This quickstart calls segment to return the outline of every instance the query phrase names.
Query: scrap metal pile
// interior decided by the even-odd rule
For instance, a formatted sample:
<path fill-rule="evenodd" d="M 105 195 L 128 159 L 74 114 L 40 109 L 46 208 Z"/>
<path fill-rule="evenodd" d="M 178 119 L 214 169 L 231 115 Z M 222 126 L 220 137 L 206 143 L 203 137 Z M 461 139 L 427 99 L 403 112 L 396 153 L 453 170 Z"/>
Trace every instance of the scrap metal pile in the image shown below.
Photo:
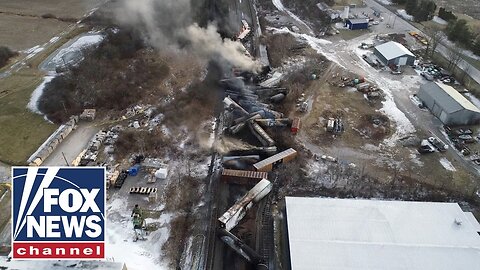
<path fill-rule="evenodd" d="M 372 83 L 368 82 L 363 78 L 356 78 L 352 79 L 349 77 L 339 77 L 339 80 L 335 81 L 335 79 L 331 84 L 333 85 L 341 88 L 350 87 L 356 88 L 356 90 L 364 94 L 365 98 L 370 101 L 379 99 L 383 96 L 380 90 L 377 86 Z M 334 75 L 333 79 L 337 78 L 339 76 L 335 75 Z"/>

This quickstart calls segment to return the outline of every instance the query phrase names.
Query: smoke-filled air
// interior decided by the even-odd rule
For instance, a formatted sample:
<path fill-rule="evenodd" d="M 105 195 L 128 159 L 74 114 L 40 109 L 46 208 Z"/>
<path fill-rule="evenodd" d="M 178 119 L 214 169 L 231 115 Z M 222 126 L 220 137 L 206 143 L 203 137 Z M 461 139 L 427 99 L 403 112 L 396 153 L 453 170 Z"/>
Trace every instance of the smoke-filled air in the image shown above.
<path fill-rule="evenodd" d="M 212 60 L 232 65 L 245 70 L 256 71 L 260 70 L 260 65 L 244 53 L 244 48 L 240 42 L 229 39 L 222 39 L 214 22 L 209 23 L 207 28 L 202 28 L 192 20 L 192 10 L 190 0 L 138 0 L 134 1 L 128 0 L 123 0 L 116 13 L 119 22 L 136 28 L 140 30 L 144 33 L 146 41 L 152 46 L 158 48 L 163 48 L 171 46 L 178 47 L 181 42 L 183 46 L 182 47 L 192 52 L 197 56 L 206 60 Z"/>

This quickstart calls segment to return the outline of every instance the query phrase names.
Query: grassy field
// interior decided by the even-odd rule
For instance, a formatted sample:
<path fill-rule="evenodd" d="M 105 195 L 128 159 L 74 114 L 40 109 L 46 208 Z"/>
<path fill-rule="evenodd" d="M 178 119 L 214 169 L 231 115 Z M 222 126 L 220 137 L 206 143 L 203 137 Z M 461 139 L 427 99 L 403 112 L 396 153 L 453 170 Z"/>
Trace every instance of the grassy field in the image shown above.
<path fill-rule="evenodd" d="M 11 216 L 11 193 L 9 189 L 5 186 L 0 184 L 0 213 L 2 213 L 0 216 L 0 233 L 3 232 L 4 228 L 7 226 Z M 3 244 L 10 244 L 4 239 L 0 239 L 0 245 Z"/>
<path fill-rule="evenodd" d="M 459 14 L 466 14 L 474 18 L 479 19 L 480 19 L 480 6 L 478 0 L 435 0 L 435 3 L 436 1 L 438 7 L 447 7 L 448 9 L 453 10 L 454 13 Z"/>
<path fill-rule="evenodd" d="M 62 1 L 54 0 L 2 0 L 0 3 L 0 10 L 3 12 L 33 16 L 41 16 L 45 14 L 52 14 L 58 17 L 65 17 L 80 18 L 87 12 L 97 5 L 106 1 L 100 0 L 60 0 Z"/>
<path fill-rule="evenodd" d="M 61 37 L 56 43 L 52 44 L 34 57 L 27 61 L 26 67 L 6 78 L 0 79 L 0 140 L 2 143 L 0 146 L 0 161 L 14 165 L 21 164 L 25 164 L 27 159 L 58 126 L 51 124 L 44 120 L 42 116 L 32 113 L 27 110 L 26 106 L 29 102 L 32 91 L 40 84 L 43 79 L 44 73 L 37 69 L 38 65 L 49 55 L 69 40 L 90 29 L 83 27 L 75 27 Z M 67 24 L 62 24 L 64 28 L 58 30 L 65 31 L 67 28 Z M 48 41 L 52 36 L 43 37 Z M 0 13 L 0 21 L 2 16 Z"/>
<path fill-rule="evenodd" d="M 45 19 L 33 17 L 20 16 L 14 15 L 0 14 L 0 45 L 9 47 L 14 50 L 23 50 L 46 43 L 53 37 L 58 35 L 68 27 L 69 23 L 59 21 L 52 19 Z"/>
<path fill-rule="evenodd" d="M 25 50 L 45 43 L 55 36 L 57 36 L 68 28 L 67 27 L 73 23 L 59 20 L 54 18 L 46 19 L 41 17 L 42 15 L 51 14 L 55 17 L 62 19 L 71 19 L 75 21 L 81 18 L 91 9 L 106 1 L 102 0 L 64 0 L 60 1 L 54 0 L 2 0 L 0 3 L 0 45 L 7 46 L 15 50 Z"/>
<path fill-rule="evenodd" d="M 32 91 L 39 85 L 43 78 L 43 74 L 33 69 L 24 69 L 0 81 L 0 90 L 3 94 L 0 98 L 0 140 L 2 143 L 0 146 L 0 160 L 5 163 L 17 165 L 18 164 L 25 164 L 26 160 L 57 127 L 56 125 L 50 124 L 45 121 L 42 116 L 29 112 L 26 107 L 29 101 Z"/>

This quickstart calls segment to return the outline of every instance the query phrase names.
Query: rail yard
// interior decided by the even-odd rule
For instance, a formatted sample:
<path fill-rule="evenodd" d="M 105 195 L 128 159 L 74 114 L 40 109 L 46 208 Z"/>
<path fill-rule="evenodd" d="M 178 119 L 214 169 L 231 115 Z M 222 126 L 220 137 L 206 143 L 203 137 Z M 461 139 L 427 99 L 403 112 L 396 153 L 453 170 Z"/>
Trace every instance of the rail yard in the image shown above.
<path fill-rule="evenodd" d="M 191 0 L 87 1 L 68 12 L 51 0 L 42 0 L 30 6 L 30 0 L 0 4 L 0 15 L 22 21 L 22 25 L 45 34 L 21 42 L 0 30 L 0 46 L 8 46 L 13 50 L 0 74 L 0 126 L 8 128 L 0 132 L 0 238 L 0 270 L 105 269 L 132 270 L 177 269 L 228 270 L 267 269 L 473 269 L 480 264 L 480 93 L 473 52 L 453 53 L 457 45 L 426 28 L 440 23 L 438 9 L 424 25 L 415 21 L 401 1 Z M 39 167 L 102 168 L 106 169 L 106 206 L 105 261 L 12 260 L 12 230 L 17 213 L 12 213 L 11 166 Z M 38 30 L 24 21 L 28 18 L 45 26 L 58 21 L 57 28 Z"/>

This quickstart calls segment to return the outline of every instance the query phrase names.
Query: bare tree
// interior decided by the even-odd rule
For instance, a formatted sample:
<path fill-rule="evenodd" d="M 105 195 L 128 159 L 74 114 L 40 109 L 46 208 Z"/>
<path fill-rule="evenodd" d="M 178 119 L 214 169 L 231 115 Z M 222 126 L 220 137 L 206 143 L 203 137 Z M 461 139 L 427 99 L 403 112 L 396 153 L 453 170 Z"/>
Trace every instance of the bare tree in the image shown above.
<path fill-rule="evenodd" d="M 462 56 L 460 51 L 455 49 L 449 49 L 447 56 L 448 60 L 448 65 L 447 69 L 453 73 L 458 65 L 462 59 Z"/>
<path fill-rule="evenodd" d="M 445 35 L 443 33 L 439 28 L 435 27 L 427 27 L 429 28 L 425 28 L 426 37 L 427 41 L 427 46 L 425 50 L 425 56 L 428 57 L 432 57 L 434 54 L 439 44 L 445 39 Z"/>

